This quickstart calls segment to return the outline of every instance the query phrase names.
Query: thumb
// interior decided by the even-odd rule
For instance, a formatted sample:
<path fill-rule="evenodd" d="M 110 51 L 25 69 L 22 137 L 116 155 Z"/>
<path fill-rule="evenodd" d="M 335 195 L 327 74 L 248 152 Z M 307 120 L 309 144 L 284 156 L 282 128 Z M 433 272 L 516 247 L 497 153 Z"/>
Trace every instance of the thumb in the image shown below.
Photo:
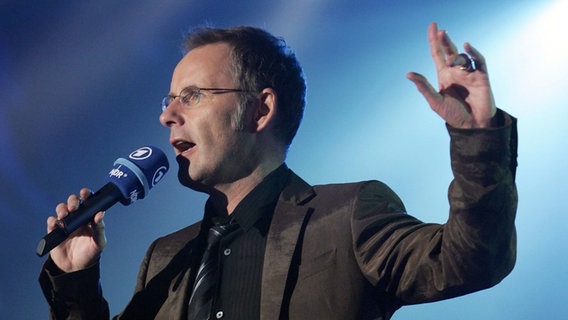
<path fill-rule="evenodd" d="M 443 96 L 439 94 L 424 76 L 420 74 L 414 72 L 410 72 L 405 76 L 414 83 L 418 90 L 424 97 L 432 109 L 436 110 L 436 106 L 437 106 L 443 103 Z"/>
<path fill-rule="evenodd" d="M 101 211 L 102 212 L 99 212 L 95 215 L 91 224 L 92 229 L 93 233 L 93 238 L 95 242 L 100 248 L 101 250 L 105 248 L 107 243 L 105 232 L 105 225 L 103 220 L 104 216 L 105 213 Z"/>

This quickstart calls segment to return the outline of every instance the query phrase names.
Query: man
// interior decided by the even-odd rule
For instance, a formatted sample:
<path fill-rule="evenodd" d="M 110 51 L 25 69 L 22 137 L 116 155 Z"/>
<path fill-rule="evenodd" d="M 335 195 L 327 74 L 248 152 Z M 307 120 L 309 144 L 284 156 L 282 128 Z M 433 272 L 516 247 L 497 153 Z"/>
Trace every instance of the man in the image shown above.
<path fill-rule="evenodd" d="M 170 138 L 179 166 L 178 178 L 184 186 L 209 194 L 203 221 L 156 240 L 149 249 L 140 269 L 134 296 L 117 319 L 389 319 L 400 306 L 451 298 L 495 285 L 510 272 L 514 264 L 516 247 L 514 221 L 517 200 L 514 182 L 516 163 L 516 120 L 495 107 L 483 56 L 469 44 L 463 45 L 467 55 L 459 53 L 447 35 L 433 24 L 428 29 L 428 37 L 438 76 L 439 93 L 420 74 L 407 74 L 433 109 L 446 121 L 451 138 L 451 153 L 454 178 L 449 191 L 451 210 L 446 225 L 426 224 L 407 214 L 401 201 L 385 184 L 375 181 L 319 186 L 310 186 L 285 166 L 285 155 L 299 125 L 304 105 L 305 85 L 300 66 L 282 41 L 259 29 L 242 27 L 227 30 L 201 29 L 189 35 L 186 45 L 188 51 L 174 70 L 169 94 L 164 100 L 160 122 L 170 129 Z M 94 221 L 51 252 L 39 279 L 51 308 L 51 317 L 58 319 L 108 319 L 108 306 L 100 291 L 98 262 L 105 243 L 102 211 L 94 217 Z M 56 219 L 72 213 L 90 192 L 82 188 L 80 196 L 71 195 L 67 202 L 56 207 L 57 217 L 48 218 L 48 231 L 53 230 Z M 232 229 L 213 250 L 205 249 L 215 241 L 207 238 L 208 229 L 220 223 L 231 223 L 217 230 Z M 205 280 L 204 269 L 216 275 L 213 281 Z M 218 258 L 215 263 L 199 266 L 210 257 Z M 203 283 L 211 284 L 202 296 Z"/>

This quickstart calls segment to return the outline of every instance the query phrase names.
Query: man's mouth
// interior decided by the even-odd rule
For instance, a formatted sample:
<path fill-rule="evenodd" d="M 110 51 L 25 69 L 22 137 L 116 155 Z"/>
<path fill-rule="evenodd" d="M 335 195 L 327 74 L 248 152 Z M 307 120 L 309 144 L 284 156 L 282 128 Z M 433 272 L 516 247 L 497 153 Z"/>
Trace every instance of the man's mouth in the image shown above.
<path fill-rule="evenodd" d="M 179 154 L 183 153 L 191 149 L 195 146 L 195 144 L 191 142 L 180 140 L 178 140 L 172 144 L 173 146 Z"/>

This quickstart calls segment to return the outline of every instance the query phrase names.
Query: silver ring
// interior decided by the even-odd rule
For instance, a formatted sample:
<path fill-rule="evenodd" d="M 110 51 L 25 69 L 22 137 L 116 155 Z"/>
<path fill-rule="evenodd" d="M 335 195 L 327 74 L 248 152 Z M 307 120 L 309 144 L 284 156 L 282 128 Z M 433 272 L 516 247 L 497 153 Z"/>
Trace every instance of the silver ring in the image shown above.
<path fill-rule="evenodd" d="M 458 55 L 454 61 L 453 66 L 457 66 L 460 70 L 468 72 L 472 72 L 475 71 L 474 62 L 467 54 L 463 53 L 462 53 Z"/>

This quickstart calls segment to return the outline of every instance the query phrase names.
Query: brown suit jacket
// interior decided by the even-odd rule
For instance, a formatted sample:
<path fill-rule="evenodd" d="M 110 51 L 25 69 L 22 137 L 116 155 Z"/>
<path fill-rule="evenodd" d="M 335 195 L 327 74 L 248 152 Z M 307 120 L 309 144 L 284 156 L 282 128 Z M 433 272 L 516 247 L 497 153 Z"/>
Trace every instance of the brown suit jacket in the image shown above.
<path fill-rule="evenodd" d="M 446 224 L 426 224 L 405 213 L 402 202 L 387 186 L 377 181 L 311 186 L 291 172 L 288 183 L 280 196 L 268 234 L 263 268 L 260 319 L 389 319 L 396 310 L 403 305 L 446 299 L 492 286 L 506 276 L 513 269 L 516 249 L 514 221 L 517 199 L 514 181 L 516 162 L 516 133 L 513 121 L 509 120 L 509 125 L 496 130 L 459 130 L 450 128 L 452 168 L 455 177 L 449 188 L 450 216 Z M 117 319 L 183 319 L 188 298 L 192 259 L 200 259 L 194 255 L 196 238 L 201 229 L 198 223 L 157 240 L 150 247 L 140 269 L 135 293 L 131 301 Z M 108 309 L 103 299 L 101 310 Z"/>

